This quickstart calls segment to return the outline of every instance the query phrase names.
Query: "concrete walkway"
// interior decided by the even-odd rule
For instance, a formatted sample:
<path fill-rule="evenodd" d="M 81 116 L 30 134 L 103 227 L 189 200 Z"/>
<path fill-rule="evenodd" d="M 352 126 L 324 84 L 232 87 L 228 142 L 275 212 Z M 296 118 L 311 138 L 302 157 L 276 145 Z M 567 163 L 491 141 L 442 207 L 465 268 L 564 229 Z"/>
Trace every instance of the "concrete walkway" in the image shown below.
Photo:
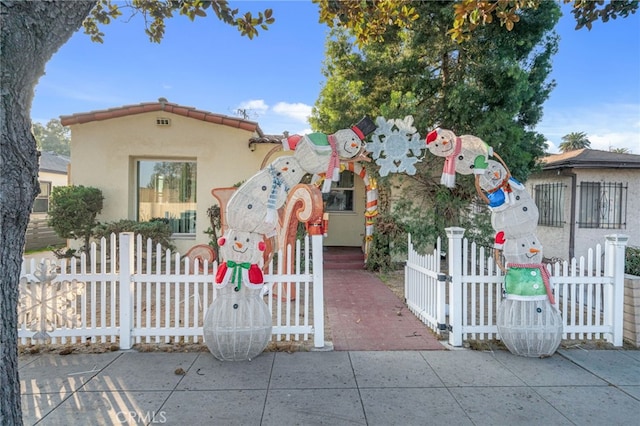
<path fill-rule="evenodd" d="M 171 425 L 457 425 L 634 425 L 640 412 L 640 351 L 571 349 L 562 351 L 547 359 L 522 358 L 506 352 L 483 352 L 467 350 L 435 351 L 357 351 L 264 353 L 250 362 L 220 362 L 208 353 L 142 353 L 127 351 L 87 355 L 32 355 L 19 357 L 25 424 L 62 425 L 166 424 Z"/>

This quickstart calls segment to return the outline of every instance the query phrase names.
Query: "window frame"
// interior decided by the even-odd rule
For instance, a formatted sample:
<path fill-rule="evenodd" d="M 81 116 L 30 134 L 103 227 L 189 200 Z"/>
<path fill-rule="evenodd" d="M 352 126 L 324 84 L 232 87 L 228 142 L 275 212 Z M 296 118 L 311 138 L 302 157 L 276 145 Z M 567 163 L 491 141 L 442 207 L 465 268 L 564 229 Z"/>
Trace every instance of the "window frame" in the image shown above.
<path fill-rule="evenodd" d="M 197 160 L 192 158 L 158 157 L 134 158 L 135 194 L 135 216 L 137 221 L 146 221 L 159 218 L 167 222 L 172 227 L 172 236 L 176 237 L 185 236 L 195 236 L 197 232 L 197 225 L 196 218 L 198 202 L 197 199 Z M 189 188 L 181 186 L 184 191 L 189 191 L 189 198 L 184 201 L 172 202 L 168 202 L 165 204 L 192 204 L 192 208 L 178 211 L 179 217 L 167 217 L 167 210 L 163 216 L 156 216 L 150 213 L 148 218 L 142 218 L 142 211 L 141 206 L 143 197 L 141 193 L 143 189 L 151 189 L 154 195 L 157 193 L 155 188 L 142 187 L 141 179 L 141 163 L 153 163 L 151 171 L 147 170 L 148 179 L 152 179 L 153 171 L 157 164 L 174 163 L 191 164 L 193 168 L 189 173 L 192 173 L 191 179 L 192 181 Z M 157 195 L 154 196 L 155 201 L 148 202 L 151 204 L 157 204 Z M 178 188 L 178 198 L 183 196 Z"/>
<path fill-rule="evenodd" d="M 49 210 L 50 206 L 50 199 L 51 193 L 53 186 L 51 181 L 39 181 L 40 192 L 34 201 L 32 208 L 32 213 L 39 214 L 47 214 Z M 38 201 L 44 201 L 46 204 L 46 210 L 42 211 L 36 211 L 36 206 L 38 203 Z M 43 192 L 43 185 L 47 189 Z M 47 195 L 42 195 L 45 191 Z"/>
<path fill-rule="evenodd" d="M 323 200 L 325 204 L 325 211 L 332 214 L 339 213 L 346 213 L 350 214 L 355 212 L 355 189 L 356 185 L 355 177 L 355 173 L 348 170 L 345 170 L 340 173 L 340 178 L 338 182 L 333 181 L 331 185 L 331 189 L 329 193 L 323 195 Z M 335 198 L 337 194 L 344 194 L 345 204 L 346 202 L 345 208 L 336 208 L 331 204 L 329 202 L 332 196 Z M 351 178 L 351 182 L 347 182 L 347 178 Z M 347 183 L 350 183 L 350 186 L 346 186 Z"/>
<path fill-rule="evenodd" d="M 580 198 L 577 224 L 579 228 L 590 229 L 626 229 L 627 206 L 628 184 L 620 182 L 592 182 L 584 181 L 579 184 L 580 190 L 579 194 Z M 595 193 L 597 190 L 597 197 Z"/>
<path fill-rule="evenodd" d="M 543 183 L 534 185 L 535 203 L 539 211 L 538 225 L 548 227 L 564 227 L 564 194 L 566 186 L 563 182 L 554 182 L 552 183 Z"/>

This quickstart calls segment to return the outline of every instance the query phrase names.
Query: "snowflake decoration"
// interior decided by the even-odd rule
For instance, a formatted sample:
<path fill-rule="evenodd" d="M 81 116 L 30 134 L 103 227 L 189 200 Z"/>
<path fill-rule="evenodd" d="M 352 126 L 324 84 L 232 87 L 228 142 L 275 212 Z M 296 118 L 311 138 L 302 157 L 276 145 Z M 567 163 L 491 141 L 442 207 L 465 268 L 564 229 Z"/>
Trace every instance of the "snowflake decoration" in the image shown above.
<path fill-rule="evenodd" d="M 390 172 L 397 173 L 405 173 L 412 175 L 416 173 L 415 163 L 421 160 L 419 156 L 426 147 L 415 127 L 413 125 L 413 116 L 407 116 L 403 119 L 391 119 L 387 120 L 383 117 L 376 117 L 377 128 L 372 135 L 372 142 L 367 144 L 367 151 L 371 152 L 374 160 L 381 167 L 379 172 L 381 176 L 387 176 Z"/>
<path fill-rule="evenodd" d="M 56 278 L 55 265 L 48 262 L 39 265 L 39 270 L 34 273 L 39 282 L 27 282 L 26 278 L 21 279 L 18 315 L 20 324 L 36 334 L 32 338 L 42 340 L 48 338 L 48 332 L 61 328 L 73 328 L 81 323 L 81 319 L 77 312 L 76 300 L 84 293 L 85 287 L 84 283 L 76 281 L 67 281 L 51 282 Z"/>

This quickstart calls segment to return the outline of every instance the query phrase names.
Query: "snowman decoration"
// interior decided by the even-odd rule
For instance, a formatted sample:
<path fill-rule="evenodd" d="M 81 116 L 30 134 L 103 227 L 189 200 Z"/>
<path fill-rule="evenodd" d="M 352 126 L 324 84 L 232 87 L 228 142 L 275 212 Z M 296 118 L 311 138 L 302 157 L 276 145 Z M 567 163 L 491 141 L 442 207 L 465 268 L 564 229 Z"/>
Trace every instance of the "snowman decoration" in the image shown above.
<path fill-rule="evenodd" d="M 504 289 L 505 297 L 498 308 L 497 325 L 502 341 L 513 354 L 530 357 L 542 357 L 551 356 L 559 346 L 562 336 L 562 319 L 556 307 L 547 269 L 542 263 L 542 247 L 535 233 L 539 215 L 537 207 L 523 185 L 511 177 L 506 166 L 490 159 L 487 168 L 482 175 L 477 176 L 476 182 L 488 201 L 492 213 L 491 218 L 492 227 L 497 231 L 495 247 L 497 251 L 501 249 L 505 260 L 505 267 L 499 262 L 500 256 L 497 252 L 496 258 L 505 275 Z"/>
<path fill-rule="evenodd" d="M 368 117 L 364 117 L 358 124 L 348 129 L 342 129 L 331 135 L 316 133 L 303 136 L 293 135 L 282 142 L 285 149 L 293 150 L 293 155 L 279 157 L 264 169 L 259 171 L 236 190 L 225 207 L 228 229 L 219 240 L 221 263 L 216 275 L 216 297 L 207 312 L 203 328 L 205 342 L 211 353 L 220 360 L 249 360 L 260 354 L 266 347 L 271 337 L 271 314 L 262 297 L 264 281 L 260 263 L 265 248 L 264 237 L 272 237 L 276 235 L 278 220 L 277 210 L 285 204 L 289 191 L 307 174 L 327 173 L 322 192 L 330 192 L 331 182 L 338 179 L 340 161 L 352 160 L 362 153 L 366 136 L 375 130 L 376 124 Z"/>
<path fill-rule="evenodd" d="M 488 166 L 488 157 L 494 155 L 492 148 L 479 138 L 472 135 L 467 135 L 457 136 L 450 130 L 438 128 L 427 134 L 426 140 L 427 148 L 433 155 L 445 157 L 445 162 L 440 183 L 452 189 L 455 185 L 455 172 L 463 175 L 476 174 L 484 174 Z"/>
<path fill-rule="evenodd" d="M 297 159 L 292 156 L 278 157 L 268 166 L 258 172 L 244 183 L 232 196 L 226 206 L 226 214 L 228 226 L 232 228 L 264 234 L 268 237 L 274 236 L 276 232 L 277 216 L 277 210 L 283 206 L 286 200 L 289 190 L 299 182 L 307 172 L 302 167 Z"/>
<path fill-rule="evenodd" d="M 562 337 L 562 319 L 556 307 L 547 269 L 542 263 L 542 247 L 535 233 L 539 215 L 537 206 L 522 184 L 513 178 L 500 156 L 477 137 L 468 135 L 457 137 L 450 130 L 436 129 L 428 134 L 426 141 L 429 152 L 446 158 L 441 183 L 450 187 L 455 186 L 455 173 L 474 174 L 477 192 L 487 203 L 491 211 L 491 225 L 497 232 L 495 240 L 496 258 L 505 275 L 504 291 L 505 297 L 498 309 L 497 327 L 503 342 L 513 354 L 530 357 L 544 357 L 552 355 L 557 349 Z M 505 259 L 505 265 L 500 264 L 500 250 Z M 490 155 L 501 161 L 489 160 Z"/>
<path fill-rule="evenodd" d="M 377 128 L 376 124 L 370 117 L 366 116 L 349 129 L 341 129 L 333 134 L 313 133 L 302 136 L 298 135 L 293 135 L 282 141 L 284 149 L 294 149 L 294 156 L 306 172 L 312 174 L 325 173 L 325 178 L 322 189 L 322 193 L 329 193 L 331 186 L 331 182 L 339 180 L 340 161 L 352 160 L 362 153 L 365 146 L 364 139 Z"/>
<path fill-rule="evenodd" d="M 557 350 L 562 338 L 562 318 L 556 307 L 553 293 L 550 285 L 548 270 L 542 263 L 542 246 L 534 233 L 514 237 L 506 238 L 507 234 L 501 231 L 496 236 L 495 250 L 502 250 L 506 266 L 499 265 L 505 273 L 504 291 L 506 296 L 498 308 L 497 325 L 502 341 L 513 354 L 529 357 L 549 357 Z M 501 257 L 496 253 L 496 260 Z"/>
<path fill-rule="evenodd" d="M 218 241 L 221 257 L 225 260 L 219 267 L 215 278 L 216 286 L 216 297 L 206 313 L 203 327 L 205 344 L 216 358 L 223 361 L 231 361 L 250 360 L 264 351 L 271 337 L 271 312 L 261 296 L 264 283 L 263 274 L 259 264 L 265 247 L 262 234 L 230 229 Z"/>

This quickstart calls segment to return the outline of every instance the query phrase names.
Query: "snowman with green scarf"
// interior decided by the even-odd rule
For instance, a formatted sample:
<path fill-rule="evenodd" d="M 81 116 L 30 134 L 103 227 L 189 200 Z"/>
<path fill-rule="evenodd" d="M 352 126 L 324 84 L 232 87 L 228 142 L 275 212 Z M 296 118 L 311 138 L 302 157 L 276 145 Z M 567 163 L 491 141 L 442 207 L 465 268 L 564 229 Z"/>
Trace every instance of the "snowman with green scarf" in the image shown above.
<path fill-rule="evenodd" d="M 215 358 L 224 361 L 250 360 L 264 351 L 271 337 L 272 323 L 270 310 L 262 297 L 264 279 L 260 264 L 265 246 L 262 234 L 230 229 L 218 241 L 222 263 L 219 267 L 215 279 L 216 297 L 206 313 L 203 327 L 205 343 Z"/>

